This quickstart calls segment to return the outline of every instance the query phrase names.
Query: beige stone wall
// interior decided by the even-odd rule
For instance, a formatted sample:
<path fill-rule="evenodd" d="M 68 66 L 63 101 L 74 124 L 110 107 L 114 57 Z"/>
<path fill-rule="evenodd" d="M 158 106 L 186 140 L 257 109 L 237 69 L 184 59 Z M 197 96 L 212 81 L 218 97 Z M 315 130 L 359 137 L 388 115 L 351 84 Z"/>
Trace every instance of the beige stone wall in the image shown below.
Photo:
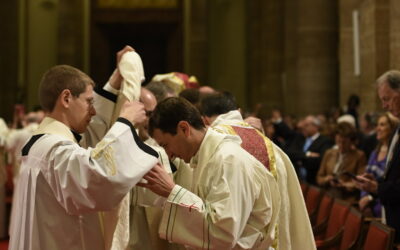
<path fill-rule="evenodd" d="M 59 11 L 57 35 L 57 64 L 68 64 L 83 70 L 87 70 L 85 67 L 85 42 L 84 40 L 85 36 L 84 23 L 87 22 L 85 14 L 84 2 L 89 0 L 70 0 L 66 1 L 59 1 Z"/>
<path fill-rule="evenodd" d="M 354 10 L 359 11 L 358 7 L 363 0 L 340 0 L 339 3 L 339 70 L 339 102 L 340 106 L 345 105 L 348 97 L 352 94 L 360 93 L 361 85 L 361 80 L 360 75 L 355 75 L 354 55 L 353 32 L 354 32 L 353 25 L 353 19 L 352 15 Z"/>
<path fill-rule="evenodd" d="M 285 0 L 284 4 L 284 67 L 282 77 L 282 94 L 284 102 L 282 108 L 286 113 L 293 114 L 297 114 L 298 108 L 296 104 L 300 103 L 301 99 L 297 94 L 299 90 L 297 83 L 298 75 L 297 64 L 298 46 L 296 46 L 296 42 L 299 38 L 297 30 L 298 21 L 299 17 L 298 7 L 300 3 L 298 1 L 290 0 Z"/>
<path fill-rule="evenodd" d="M 390 0 L 389 3 L 390 18 L 389 25 L 389 29 L 390 49 L 390 68 L 395 69 L 400 69 L 400 1 L 396 0 Z"/>
<path fill-rule="evenodd" d="M 248 88 L 247 94 L 249 95 L 248 102 L 249 108 L 254 109 L 256 104 L 261 103 L 263 108 L 262 113 L 266 113 L 275 107 L 281 107 L 285 105 L 285 95 L 283 95 L 283 88 L 284 34 L 283 1 L 271 1 L 256 0 L 252 1 L 248 1 L 247 14 L 247 71 L 247 75 L 246 88 Z"/>
<path fill-rule="evenodd" d="M 209 16 L 207 24 L 209 32 L 207 52 L 208 62 L 208 84 L 222 90 L 228 90 L 235 95 L 240 106 L 246 106 L 248 96 L 246 92 L 248 89 L 247 83 L 246 58 L 246 24 L 245 20 L 246 14 L 246 0 L 237 0 L 233 1 L 221 0 L 218 1 L 208 0 Z"/>
<path fill-rule="evenodd" d="M 361 113 L 367 111 L 381 111 L 380 102 L 377 96 L 375 85 L 376 78 L 391 67 L 396 67 L 400 62 L 396 56 L 396 46 L 399 46 L 398 42 L 399 36 L 397 33 L 398 27 L 396 23 L 399 9 L 399 1 L 377 0 L 341 0 L 339 9 L 340 17 L 340 48 L 339 52 L 340 64 L 340 102 L 342 106 L 346 104 L 346 100 L 350 94 L 355 93 L 359 95 L 361 99 L 361 104 L 360 109 Z M 353 36 L 352 15 L 353 10 L 359 11 L 360 55 L 361 70 L 359 76 L 354 76 Z"/>
<path fill-rule="evenodd" d="M 303 0 L 299 1 L 287 0 L 285 1 L 252 1 L 248 5 L 248 44 L 247 48 L 250 90 L 249 95 L 251 105 L 260 102 L 264 104 L 264 108 L 268 110 L 277 107 L 288 113 L 300 115 L 324 112 L 337 104 L 337 69 L 338 65 L 337 54 L 338 29 L 337 22 L 337 3 L 333 1 L 321 1 Z"/>
<path fill-rule="evenodd" d="M 209 85 L 208 66 L 208 24 L 207 26 L 208 14 L 207 1 L 201 0 L 187 0 L 183 1 L 184 21 L 184 72 L 190 75 L 196 76 L 201 83 L 204 84 Z"/>
<path fill-rule="evenodd" d="M 292 52 L 290 60 L 294 60 L 294 62 L 284 62 L 290 65 L 289 70 L 286 74 L 285 90 L 288 91 L 288 100 L 285 106 L 288 112 L 303 115 L 311 113 L 319 113 L 324 112 L 337 103 L 337 69 L 338 65 L 337 56 L 338 31 L 337 24 L 337 1 L 322 1 L 302 0 L 297 3 L 297 8 L 296 19 L 290 23 L 296 27 L 290 27 L 291 32 L 296 32 L 295 40 L 286 38 L 286 49 Z"/>
<path fill-rule="evenodd" d="M 183 72 L 197 76 L 202 83 L 221 89 L 228 89 L 236 95 L 241 106 L 245 108 L 253 108 L 256 103 L 263 103 L 267 113 L 274 107 L 278 107 L 287 112 L 298 115 L 323 112 L 334 106 L 344 106 L 349 94 L 356 93 L 361 96 L 361 112 L 368 110 L 380 110 L 380 102 L 377 97 L 374 81 L 380 74 L 391 68 L 400 69 L 400 1 L 396 0 L 267 0 L 238 1 L 220 0 L 180 0 L 178 5 L 182 7 L 183 37 L 177 36 L 175 40 L 177 45 L 181 44 L 183 53 Z M 87 71 L 89 50 L 87 36 L 89 32 L 84 25 L 90 18 L 87 11 L 88 4 L 97 0 L 30 1 L 20 0 L 0 2 L 0 30 L 3 35 L 0 44 L 0 70 L 3 76 L 3 90 L 0 97 L 5 105 L 0 106 L 1 116 L 11 117 L 12 105 L 20 99 L 30 108 L 37 103 L 37 86 L 44 71 L 54 64 L 61 63 L 70 64 Z M 353 10 L 359 11 L 360 52 L 361 72 L 357 77 L 354 73 L 353 34 L 352 14 Z M 110 61 L 105 52 L 101 52 L 95 60 Z M 101 48 L 101 39 L 95 43 Z"/>

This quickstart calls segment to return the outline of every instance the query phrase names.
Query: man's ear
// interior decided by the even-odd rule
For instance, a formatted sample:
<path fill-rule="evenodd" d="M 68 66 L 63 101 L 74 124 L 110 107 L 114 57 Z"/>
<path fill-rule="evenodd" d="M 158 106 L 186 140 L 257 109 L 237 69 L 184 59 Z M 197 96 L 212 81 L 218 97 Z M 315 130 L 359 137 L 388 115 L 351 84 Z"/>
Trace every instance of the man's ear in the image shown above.
<path fill-rule="evenodd" d="M 61 104 L 64 108 L 68 108 L 69 107 L 72 95 L 70 91 L 71 90 L 65 89 L 61 92 L 60 96 L 60 100 Z"/>
<path fill-rule="evenodd" d="M 177 129 L 181 131 L 182 131 L 182 132 L 187 138 L 190 134 L 190 130 L 191 128 L 188 122 L 186 121 L 180 121 L 177 126 Z"/>

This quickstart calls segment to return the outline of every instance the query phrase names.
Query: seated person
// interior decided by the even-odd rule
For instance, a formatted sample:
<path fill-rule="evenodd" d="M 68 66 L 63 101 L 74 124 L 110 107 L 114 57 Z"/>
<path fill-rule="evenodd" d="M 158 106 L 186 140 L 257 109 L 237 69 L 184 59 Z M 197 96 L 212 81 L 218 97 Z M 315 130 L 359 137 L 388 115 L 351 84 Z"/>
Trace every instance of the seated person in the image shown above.
<path fill-rule="evenodd" d="M 356 148 L 354 144 L 356 139 L 356 131 L 353 126 L 346 122 L 342 122 L 338 124 L 336 135 L 336 142 L 337 146 L 327 151 L 324 155 L 317 176 L 317 184 L 325 188 L 336 197 L 350 201 L 354 201 L 358 200 L 359 194 L 353 181 L 352 180 L 351 175 L 356 175 L 364 172 L 366 162 L 366 158 L 364 153 Z"/>

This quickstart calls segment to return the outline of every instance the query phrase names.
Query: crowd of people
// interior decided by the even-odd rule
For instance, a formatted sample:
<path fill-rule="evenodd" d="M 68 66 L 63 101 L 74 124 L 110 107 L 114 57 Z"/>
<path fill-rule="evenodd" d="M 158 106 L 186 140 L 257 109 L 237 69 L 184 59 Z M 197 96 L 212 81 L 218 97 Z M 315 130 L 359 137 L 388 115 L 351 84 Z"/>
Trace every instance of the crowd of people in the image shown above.
<path fill-rule="evenodd" d="M 1 163 L 0 186 L 5 186 L 7 164 L 12 166 L 13 197 L 10 226 L 6 228 L 4 207 L 5 189 L 0 189 L 0 238 L 10 237 L 10 249 L 316 249 L 315 243 L 299 180 L 320 186 L 339 198 L 356 204 L 367 216 L 382 217 L 396 230 L 396 241 L 399 242 L 400 218 L 398 212 L 399 152 L 398 131 L 400 112 L 400 72 L 390 70 L 377 80 L 378 94 L 387 113 L 367 113 L 359 117 L 358 108 L 360 101 L 356 95 L 351 96 L 345 110 L 336 109 L 329 115 L 309 115 L 297 120 L 276 109 L 266 116 L 259 116 L 258 110 L 245 117 L 231 93 L 200 85 L 195 78 L 177 72 L 157 75 L 148 84 L 143 84 L 144 74 L 140 57 L 131 47 L 127 46 L 117 53 L 117 67 L 104 87 L 99 88 L 88 75 L 69 65 L 58 65 L 51 68 L 44 74 L 39 87 L 39 99 L 41 110 L 24 114 L 17 107 L 13 126 L 0 123 Z"/>
<path fill-rule="evenodd" d="M 400 157 L 396 150 L 400 150 L 398 139 L 400 111 L 400 72 L 392 69 L 379 77 L 376 82 L 378 95 L 386 112 L 372 111 L 359 115 L 358 108 L 361 100 L 355 95 L 349 96 L 347 108 L 336 108 L 326 114 L 309 115 L 296 121 L 292 116 L 284 117 L 278 109 L 272 111 L 271 115 L 265 118 L 263 124 L 268 136 L 287 153 L 293 163 L 299 178 L 308 183 L 322 188 L 335 197 L 347 201 L 360 209 L 365 216 L 378 218 L 395 229 L 395 243 L 400 243 L 400 221 L 398 187 L 400 181 L 398 161 Z"/>

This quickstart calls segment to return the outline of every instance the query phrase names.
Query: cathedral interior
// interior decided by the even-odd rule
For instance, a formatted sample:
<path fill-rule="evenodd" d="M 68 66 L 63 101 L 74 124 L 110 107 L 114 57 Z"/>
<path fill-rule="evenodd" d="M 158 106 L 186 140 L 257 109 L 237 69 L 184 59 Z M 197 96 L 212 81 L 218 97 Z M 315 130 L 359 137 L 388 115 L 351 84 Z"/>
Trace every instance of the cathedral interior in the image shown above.
<path fill-rule="evenodd" d="M 104 84 L 115 67 L 115 53 L 128 43 L 142 56 L 147 82 L 155 74 L 176 71 L 196 76 L 201 85 L 208 85 L 218 89 L 231 91 L 244 109 L 250 110 L 260 103 L 267 112 L 276 107 L 293 115 L 317 114 L 338 106 L 344 106 L 350 94 L 357 94 L 361 100 L 360 111 L 375 111 L 381 109 L 374 83 L 377 77 L 387 70 L 400 68 L 400 1 L 393 0 L 167 0 L 9 0 L 0 2 L 0 69 L 2 77 L 0 116 L 8 120 L 12 118 L 13 106 L 17 103 L 24 104 L 27 110 L 38 104 L 37 91 L 42 74 L 53 65 L 66 64 L 74 66 L 89 74 L 97 84 Z"/>

